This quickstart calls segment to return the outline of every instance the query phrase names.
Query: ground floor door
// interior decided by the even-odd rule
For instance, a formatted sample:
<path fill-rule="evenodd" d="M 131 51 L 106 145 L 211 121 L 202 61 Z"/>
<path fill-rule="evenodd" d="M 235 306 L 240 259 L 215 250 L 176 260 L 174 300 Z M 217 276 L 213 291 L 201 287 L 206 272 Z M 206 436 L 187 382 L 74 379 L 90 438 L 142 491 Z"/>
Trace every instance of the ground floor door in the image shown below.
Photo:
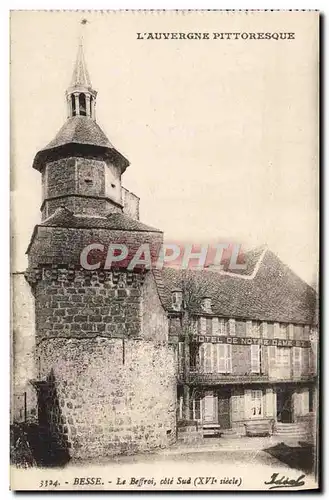
<path fill-rule="evenodd" d="M 292 423 L 292 391 L 288 389 L 284 388 L 278 388 L 277 391 L 277 421 L 284 423 Z"/>
<path fill-rule="evenodd" d="M 221 428 L 222 429 L 226 429 L 230 428 L 231 424 L 230 423 L 230 391 L 219 391 L 218 394 L 218 423 L 220 424 Z"/>
<path fill-rule="evenodd" d="M 217 423 L 216 401 L 214 392 L 212 391 L 206 391 L 204 395 L 203 404 L 203 419 L 204 423 Z"/>

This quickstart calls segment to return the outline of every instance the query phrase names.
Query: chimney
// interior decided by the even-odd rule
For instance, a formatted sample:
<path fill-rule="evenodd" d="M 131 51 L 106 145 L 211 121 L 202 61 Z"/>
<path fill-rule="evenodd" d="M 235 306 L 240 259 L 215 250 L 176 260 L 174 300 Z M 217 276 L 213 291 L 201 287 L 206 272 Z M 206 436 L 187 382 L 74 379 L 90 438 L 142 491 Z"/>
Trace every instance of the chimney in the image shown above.
<path fill-rule="evenodd" d="M 212 313 L 212 302 L 210 297 L 209 297 L 206 296 L 201 299 L 201 306 L 203 311 L 208 313 Z"/>

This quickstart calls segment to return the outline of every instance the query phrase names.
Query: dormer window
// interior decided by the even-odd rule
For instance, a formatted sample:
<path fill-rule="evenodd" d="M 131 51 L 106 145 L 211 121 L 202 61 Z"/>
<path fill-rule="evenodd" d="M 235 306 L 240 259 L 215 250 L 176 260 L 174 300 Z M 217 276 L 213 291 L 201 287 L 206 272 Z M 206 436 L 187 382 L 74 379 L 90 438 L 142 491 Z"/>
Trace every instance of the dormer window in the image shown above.
<path fill-rule="evenodd" d="M 206 312 L 211 313 L 212 311 L 212 303 L 211 298 L 207 297 L 203 297 L 205 298 L 202 298 L 201 305 L 203 311 Z"/>
<path fill-rule="evenodd" d="M 183 298 L 183 294 L 181 290 L 175 290 L 173 291 L 172 292 L 172 308 L 176 311 L 181 311 L 182 307 Z"/>

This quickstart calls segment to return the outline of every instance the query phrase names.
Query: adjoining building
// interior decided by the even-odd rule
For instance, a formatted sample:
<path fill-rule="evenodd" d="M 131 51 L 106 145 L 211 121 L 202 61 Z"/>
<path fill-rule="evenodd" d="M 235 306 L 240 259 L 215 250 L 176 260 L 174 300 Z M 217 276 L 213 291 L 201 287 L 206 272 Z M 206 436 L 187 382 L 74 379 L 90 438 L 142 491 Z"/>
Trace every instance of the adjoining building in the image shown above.
<path fill-rule="evenodd" d="M 314 314 L 316 307 L 314 290 L 299 278 L 268 249 L 259 249 L 245 255 L 247 269 L 245 273 L 201 271 L 189 272 L 188 278 L 197 298 L 188 312 L 184 311 L 183 291 L 186 272 L 166 268 L 156 278 L 163 283 L 161 296 L 170 318 L 169 341 L 177 343 L 178 399 L 177 417 L 179 421 L 187 418 L 197 421 L 206 428 L 220 426 L 220 430 L 233 429 L 239 433 L 245 433 L 245 424 L 253 422 L 273 422 L 275 431 L 286 430 L 281 424 L 289 424 L 312 421 L 317 407 L 317 367 L 318 337 Z M 306 426 L 290 425 L 285 428 L 303 434 Z M 184 328 L 182 316 L 189 315 L 188 327 Z"/>
<path fill-rule="evenodd" d="M 121 242 L 135 249 L 147 242 L 155 251 L 163 241 L 163 232 L 139 222 L 139 198 L 122 187 L 122 177 L 130 162 L 114 147 L 96 122 L 96 92 L 92 86 L 80 45 L 71 84 L 66 93 L 67 120 L 52 142 L 36 154 L 33 165 L 42 175 L 42 222 L 35 227 L 27 252 L 29 264 L 25 274 L 29 287 L 21 273 L 14 274 L 12 421 L 37 420 L 46 454 L 65 450 L 70 457 L 80 458 L 143 451 L 170 445 L 177 439 L 177 424 L 193 421 L 202 431 L 210 427 L 245 432 L 244 423 L 259 420 L 294 424 L 313 415 L 317 408 L 316 362 L 317 356 L 317 334 L 314 320 L 315 291 L 290 271 L 271 251 L 262 249 L 246 255 L 247 268 L 243 275 L 209 270 L 188 272 L 193 291 L 193 307 L 186 308 L 185 285 L 186 273 L 175 269 L 151 270 L 105 269 L 85 270 L 80 263 L 81 250 L 91 243 L 99 242 L 105 245 Z"/>

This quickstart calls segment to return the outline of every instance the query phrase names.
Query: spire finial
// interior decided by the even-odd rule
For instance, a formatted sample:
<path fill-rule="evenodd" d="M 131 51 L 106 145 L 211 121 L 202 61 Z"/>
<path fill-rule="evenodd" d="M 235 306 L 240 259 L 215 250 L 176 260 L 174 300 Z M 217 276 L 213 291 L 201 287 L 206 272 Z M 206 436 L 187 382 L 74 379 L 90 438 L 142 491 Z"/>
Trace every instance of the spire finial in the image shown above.
<path fill-rule="evenodd" d="M 86 64 L 84 55 L 83 44 L 83 35 L 80 35 L 79 40 L 78 51 L 76 60 L 73 72 L 71 83 L 71 88 L 76 86 L 81 87 L 91 88 L 92 86 L 88 70 Z"/>

